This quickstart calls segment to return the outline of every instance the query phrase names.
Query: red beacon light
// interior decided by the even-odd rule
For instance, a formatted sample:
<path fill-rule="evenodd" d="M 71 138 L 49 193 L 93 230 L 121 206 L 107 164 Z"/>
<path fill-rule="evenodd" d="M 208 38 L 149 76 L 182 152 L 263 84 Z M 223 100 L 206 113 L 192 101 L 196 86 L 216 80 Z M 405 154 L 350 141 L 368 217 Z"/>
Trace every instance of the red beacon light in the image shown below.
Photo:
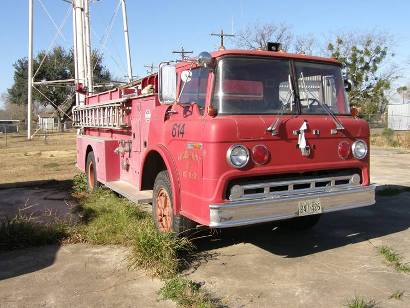
<path fill-rule="evenodd" d="M 268 149 L 265 145 L 257 145 L 253 147 L 252 152 L 252 159 L 255 164 L 260 165 L 266 164 L 268 162 L 270 157 L 270 153 Z"/>

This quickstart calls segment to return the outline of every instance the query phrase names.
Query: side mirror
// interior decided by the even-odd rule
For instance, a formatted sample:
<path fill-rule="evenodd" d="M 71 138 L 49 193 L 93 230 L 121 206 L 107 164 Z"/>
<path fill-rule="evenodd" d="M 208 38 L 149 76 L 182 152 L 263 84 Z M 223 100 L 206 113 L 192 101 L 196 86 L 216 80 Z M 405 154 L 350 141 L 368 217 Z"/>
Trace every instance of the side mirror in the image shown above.
<path fill-rule="evenodd" d="M 345 79 L 344 81 L 344 85 L 346 92 L 350 92 L 353 86 L 353 84 L 351 80 L 349 79 Z"/>
<path fill-rule="evenodd" d="M 159 93 L 159 99 L 161 103 L 166 104 L 171 104 L 176 101 L 177 93 L 176 89 L 177 81 L 176 66 L 168 63 L 161 63 L 159 67 L 158 83 L 159 87 L 158 91 Z"/>
<path fill-rule="evenodd" d="M 212 55 L 208 52 L 204 51 L 199 54 L 197 61 L 200 66 L 207 68 L 213 68 L 214 64 L 214 61 Z"/>

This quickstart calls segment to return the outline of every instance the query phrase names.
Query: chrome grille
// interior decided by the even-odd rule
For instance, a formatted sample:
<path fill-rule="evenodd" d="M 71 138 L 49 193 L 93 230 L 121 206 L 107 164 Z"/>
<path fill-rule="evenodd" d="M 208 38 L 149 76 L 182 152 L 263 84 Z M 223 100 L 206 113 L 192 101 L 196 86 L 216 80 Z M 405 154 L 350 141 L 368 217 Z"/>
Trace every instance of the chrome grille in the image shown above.
<path fill-rule="evenodd" d="M 328 191 L 330 192 L 342 188 L 355 187 L 360 185 L 361 178 L 359 174 L 353 174 L 349 175 L 345 175 L 313 178 L 301 179 L 302 178 L 279 181 L 273 181 L 260 183 L 244 184 L 236 184 L 231 187 L 229 195 L 229 200 L 241 200 L 263 198 L 269 197 L 274 198 L 278 198 L 282 196 L 293 194 L 302 194 L 313 193 L 319 191 Z"/>

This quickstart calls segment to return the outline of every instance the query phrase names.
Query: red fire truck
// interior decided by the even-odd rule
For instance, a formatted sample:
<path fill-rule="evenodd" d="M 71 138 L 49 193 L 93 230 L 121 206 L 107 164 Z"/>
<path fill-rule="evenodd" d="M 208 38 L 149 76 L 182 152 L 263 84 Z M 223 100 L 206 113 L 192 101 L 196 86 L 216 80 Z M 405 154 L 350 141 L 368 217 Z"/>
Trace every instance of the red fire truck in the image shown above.
<path fill-rule="evenodd" d="M 367 122 L 352 115 L 346 94 L 346 81 L 343 76 L 341 64 L 334 59 L 287 53 L 271 50 L 222 50 L 212 53 L 202 52 L 197 59 L 161 63 L 158 72 L 119 88 L 87 97 L 84 104 L 73 108 L 74 122 L 79 129 L 77 141 L 77 167 L 86 173 L 89 187 L 92 191 L 100 183 L 135 202 L 151 203 L 154 222 L 161 232 L 181 232 L 195 225 L 204 225 L 214 228 L 232 227 L 281 220 L 286 220 L 300 228 L 312 227 L 323 213 L 371 205 L 375 203 L 375 190 L 369 179 L 369 128 Z"/>

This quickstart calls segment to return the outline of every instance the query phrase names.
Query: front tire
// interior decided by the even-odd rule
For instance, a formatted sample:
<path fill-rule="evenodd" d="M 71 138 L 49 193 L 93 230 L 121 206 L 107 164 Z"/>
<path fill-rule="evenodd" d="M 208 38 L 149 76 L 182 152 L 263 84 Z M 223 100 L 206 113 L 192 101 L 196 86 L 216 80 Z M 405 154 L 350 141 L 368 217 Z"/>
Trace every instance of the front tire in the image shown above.
<path fill-rule="evenodd" d="M 89 192 L 94 192 L 98 187 L 97 173 L 95 160 L 93 152 L 89 152 L 87 156 L 86 165 L 87 186 Z"/>
<path fill-rule="evenodd" d="M 168 173 L 165 169 L 164 171 L 159 172 L 155 180 L 153 192 L 153 206 L 152 215 L 154 223 L 157 229 L 161 232 L 170 232 L 178 234 L 185 233 L 194 227 L 193 223 L 189 220 L 183 216 L 174 214 L 173 193 Z"/>

